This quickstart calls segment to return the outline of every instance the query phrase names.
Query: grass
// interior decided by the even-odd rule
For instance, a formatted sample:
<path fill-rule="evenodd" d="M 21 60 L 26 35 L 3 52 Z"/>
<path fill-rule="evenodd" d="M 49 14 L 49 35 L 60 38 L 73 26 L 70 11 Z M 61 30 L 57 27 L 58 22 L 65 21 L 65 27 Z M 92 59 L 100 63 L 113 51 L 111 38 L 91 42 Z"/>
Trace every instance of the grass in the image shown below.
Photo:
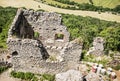
<path fill-rule="evenodd" d="M 92 0 L 94 4 L 94 5 L 99 6 L 108 7 L 109 8 L 113 8 L 117 6 L 118 5 L 120 5 L 120 0 Z M 80 3 L 90 3 L 89 0 L 70 0 L 73 1 Z"/>
<path fill-rule="evenodd" d="M 89 0 L 69 0 L 72 1 L 82 4 L 83 3 L 90 3 Z"/>
<path fill-rule="evenodd" d="M 55 79 L 55 75 L 46 74 L 42 74 L 41 77 L 40 81 L 47 81 L 45 80 L 50 81 L 54 81 Z"/>
<path fill-rule="evenodd" d="M 12 71 L 11 74 L 11 76 L 15 78 L 19 78 L 23 80 L 32 81 L 54 81 L 55 79 L 55 75 L 47 74 L 36 74 L 28 72 L 24 73 L 25 72 L 18 72 Z"/>
<path fill-rule="evenodd" d="M 32 9 L 36 10 L 40 9 L 39 7 L 38 9 L 39 4 L 42 10 L 43 8 L 43 10 L 53 12 L 55 12 L 67 14 L 71 14 L 84 16 L 88 16 L 101 19 L 104 20 L 111 21 L 115 21 L 120 22 L 120 16 L 116 15 L 108 14 L 109 13 L 104 13 L 98 14 L 98 12 L 86 11 L 77 10 L 75 11 L 73 10 L 61 9 L 49 6 L 32 0 L 27 1 L 29 0 L 16 0 L 18 1 L 14 0 L 1 0 L 0 3 L 1 6 L 8 7 L 8 6 L 17 7 L 17 8 L 20 7 L 24 7 L 28 9 Z M 15 4 L 10 4 L 13 3 Z"/>
<path fill-rule="evenodd" d="M 38 81 L 38 79 L 35 75 L 35 74 L 29 72 L 23 73 L 25 72 L 18 72 L 12 71 L 11 74 L 11 76 L 15 78 L 19 78 L 23 80 L 32 81 Z"/>
<path fill-rule="evenodd" d="M 96 60 L 99 59 L 95 56 L 90 54 L 91 55 L 86 56 L 85 55 L 83 60 L 82 58 L 83 61 L 96 63 L 101 64 L 103 64 L 105 67 L 108 63 L 108 61 L 109 63 L 112 59 L 107 56 L 100 56 L 101 60 Z M 116 67 L 119 68 L 119 67 L 120 66 Z"/>
<path fill-rule="evenodd" d="M 52 4 L 56 5 L 54 4 L 60 5 L 65 7 L 69 5 L 65 4 L 52 0 L 43 0 L 48 4 Z"/>
<path fill-rule="evenodd" d="M 101 6 L 110 8 L 114 8 L 118 5 L 120 5 L 120 0 L 92 0 L 95 6 Z M 52 4 L 50 3 L 55 4 L 57 4 L 62 6 L 66 6 L 65 7 L 69 5 L 65 4 L 62 3 L 58 2 L 57 2 L 53 0 L 43 0 L 47 2 L 46 3 Z M 73 1 L 81 4 L 84 3 L 90 3 L 90 1 L 88 0 L 71 0 L 69 1 Z"/>
<path fill-rule="evenodd" d="M 4 8 L 0 7 L 0 29 L 2 29 L 2 31 L 0 33 L 0 48 L 7 48 L 6 42 L 9 28 L 11 24 L 16 13 L 17 8 L 16 10 L 16 8 L 12 8 L 10 7 Z"/>
<path fill-rule="evenodd" d="M 1 67 L 0 65 L 0 74 L 7 70 L 9 68 L 7 67 Z"/>

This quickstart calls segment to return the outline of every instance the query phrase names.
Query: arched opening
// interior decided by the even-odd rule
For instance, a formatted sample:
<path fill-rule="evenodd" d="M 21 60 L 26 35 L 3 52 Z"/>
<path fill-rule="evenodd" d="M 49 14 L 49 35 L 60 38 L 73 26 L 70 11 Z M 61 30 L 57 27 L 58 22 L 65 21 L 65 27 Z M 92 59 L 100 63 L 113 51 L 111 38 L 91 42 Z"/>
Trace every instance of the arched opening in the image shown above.
<path fill-rule="evenodd" d="M 15 50 L 12 54 L 12 56 L 17 56 L 18 54 L 17 50 L 16 52 Z"/>

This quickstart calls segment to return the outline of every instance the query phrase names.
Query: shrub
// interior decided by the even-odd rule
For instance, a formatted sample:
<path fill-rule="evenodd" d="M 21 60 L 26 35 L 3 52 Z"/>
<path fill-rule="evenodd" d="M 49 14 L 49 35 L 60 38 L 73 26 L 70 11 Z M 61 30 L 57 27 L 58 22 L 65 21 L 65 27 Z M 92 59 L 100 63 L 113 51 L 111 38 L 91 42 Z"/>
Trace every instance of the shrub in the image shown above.
<path fill-rule="evenodd" d="M 25 74 L 25 79 L 28 80 L 28 79 L 31 80 L 34 76 L 34 74 L 29 72 L 28 72 L 26 73 Z"/>
<path fill-rule="evenodd" d="M 113 67 L 113 69 L 118 70 L 120 70 L 120 65 L 117 65 Z"/>
<path fill-rule="evenodd" d="M 11 76 L 12 76 L 16 78 L 19 78 L 25 80 L 39 81 L 38 80 L 38 78 L 34 76 L 36 75 L 34 74 L 29 72 L 23 73 L 25 72 L 18 72 L 13 71 L 11 72 Z"/>
<path fill-rule="evenodd" d="M 83 50 L 81 54 L 81 59 L 79 60 L 83 60 L 85 58 L 85 54 L 88 52 L 85 50 Z"/>
<path fill-rule="evenodd" d="M 50 81 L 54 81 L 55 79 L 55 75 L 45 74 L 43 74 L 41 80 L 42 81 L 46 80 Z"/>
<path fill-rule="evenodd" d="M 7 67 L 0 67 L 0 74 L 9 68 Z"/>
<path fill-rule="evenodd" d="M 26 72 L 27 73 L 22 72 L 18 72 L 12 71 L 11 74 L 11 76 L 15 78 L 19 78 L 23 80 L 32 81 L 38 81 L 39 80 L 34 73 Z M 55 76 L 54 75 L 46 74 L 41 74 L 43 75 L 37 74 L 39 75 L 36 75 L 41 77 L 40 80 L 41 81 L 47 80 L 48 81 L 54 81 L 55 80 Z"/>

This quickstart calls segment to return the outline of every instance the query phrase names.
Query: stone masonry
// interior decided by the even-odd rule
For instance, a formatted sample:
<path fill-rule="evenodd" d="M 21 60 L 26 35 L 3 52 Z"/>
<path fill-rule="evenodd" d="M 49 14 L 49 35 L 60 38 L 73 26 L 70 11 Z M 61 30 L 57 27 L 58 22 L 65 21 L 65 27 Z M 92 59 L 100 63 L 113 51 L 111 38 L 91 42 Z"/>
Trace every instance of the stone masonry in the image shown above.
<path fill-rule="evenodd" d="M 101 37 L 95 37 L 93 43 L 93 47 L 91 47 L 87 53 L 88 54 L 92 54 L 96 56 L 100 56 L 104 54 L 104 42 L 105 42 L 103 38 Z"/>
<path fill-rule="evenodd" d="M 61 20 L 61 15 L 57 14 L 58 13 L 44 12 L 36 12 L 32 10 L 30 10 L 18 9 L 17 13 L 10 28 L 8 33 L 8 37 L 7 41 L 9 53 L 11 54 L 12 58 L 13 70 L 18 71 L 26 72 L 43 73 L 51 73 L 55 74 L 60 72 L 64 72 L 70 69 L 76 69 L 80 59 L 81 55 L 82 47 L 82 43 L 76 42 L 77 39 L 70 42 L 69 43 L 69 39 L 70 33 L 68 32 L 66 27 L 62 25 Z M 37 32 L 38 36 L 36 37 L 35 35 Z"/>

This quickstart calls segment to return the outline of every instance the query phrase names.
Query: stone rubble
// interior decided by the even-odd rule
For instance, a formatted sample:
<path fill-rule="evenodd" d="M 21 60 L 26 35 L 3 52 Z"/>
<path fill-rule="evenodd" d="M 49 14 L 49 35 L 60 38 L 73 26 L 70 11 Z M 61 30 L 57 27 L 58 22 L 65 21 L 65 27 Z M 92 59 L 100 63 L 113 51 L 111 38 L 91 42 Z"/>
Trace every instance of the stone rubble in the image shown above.
<path fill-rule="evenodd" d="M 55 79 L 57 81 L 83 81 L 82 75 L 79 71 L 73 70 L 69 70 L 66 72 L 56 74 Z"/>

